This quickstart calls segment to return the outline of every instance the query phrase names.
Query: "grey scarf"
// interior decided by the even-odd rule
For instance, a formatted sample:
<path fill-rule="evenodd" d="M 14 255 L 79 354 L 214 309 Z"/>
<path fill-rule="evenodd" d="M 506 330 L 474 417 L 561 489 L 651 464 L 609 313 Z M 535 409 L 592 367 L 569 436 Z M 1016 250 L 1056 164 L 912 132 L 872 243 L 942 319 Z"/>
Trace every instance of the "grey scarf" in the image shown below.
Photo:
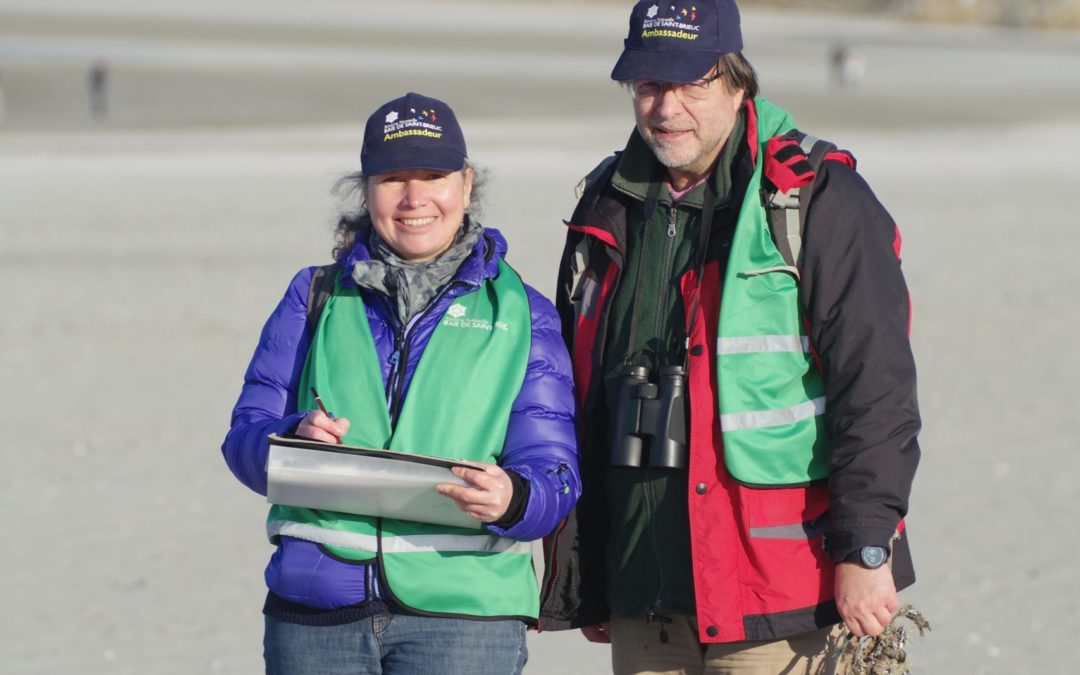
<path fill-rule="evenodd" d="M 474 249 L 482 234 L 482 227 L 466 216 L 450 248 L 432 260 L 415 263 L 399 258 L 372 228 L 370 239 L 371 260 L 357 262 L 352 271 L 352 277 L 358 285 L 384 293 L 396 302 L 399 319 L 404 326 L 428 305 L 442 287 L 450 281 L 462 263 Z"/>

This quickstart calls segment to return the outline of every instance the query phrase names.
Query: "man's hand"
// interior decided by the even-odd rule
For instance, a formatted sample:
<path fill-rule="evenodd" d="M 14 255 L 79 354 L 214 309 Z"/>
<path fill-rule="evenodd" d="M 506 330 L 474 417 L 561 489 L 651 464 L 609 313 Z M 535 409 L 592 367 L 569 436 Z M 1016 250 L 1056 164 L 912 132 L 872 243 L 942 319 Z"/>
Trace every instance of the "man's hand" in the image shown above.
<path fill-rule="evenodd" d="M 610 630 L 610 626 L 609 622 L 601 622 L 601 623 L 580 628 L 582 633 L 588 641 L 596 643 L 611 643 Z"/>
<path fill-rule="evenodd" d="M 302 437 L 333 444 L 342 444 L 342 439 L 349 429 L 350 424 L 347 418 L 331 418 L 320 410 L 312 410 L 307 413 L 296 428 L 295 435 Z"/>
<path fill-rule="evenodd" d="M 513 485 L 510 478 L 502 468 L 494 464 L 477 464 L 475 468 L 455 467 L 451 469 L 453 473 L 467 482 L 470 486 L 463 486 L 448 484 L 437 485 L 437 492 L 454 500 L 458 508 L 479 521 L 489 523 L 499 520 L 506 512 L 509 506 L 513 490 Z"/>
<path fill-rule="evenodd" d="M 892 615 L 900 608 L 890 568 L 884 565 L 876 569 L 867 569 L 856 563 L 844 562 L 837 565 L 835 580 L 835 594 L 837 607 L 848 629 L 856 636 L 877 636 L 891 623 Z"/>

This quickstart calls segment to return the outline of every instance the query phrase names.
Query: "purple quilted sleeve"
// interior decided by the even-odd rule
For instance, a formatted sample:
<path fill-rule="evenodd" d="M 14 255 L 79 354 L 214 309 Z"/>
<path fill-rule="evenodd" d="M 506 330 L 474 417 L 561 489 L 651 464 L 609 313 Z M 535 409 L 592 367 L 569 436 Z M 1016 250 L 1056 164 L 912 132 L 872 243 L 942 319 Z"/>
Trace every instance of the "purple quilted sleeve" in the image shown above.
<path fill-rule="evenodd" d="M 523 516 L 507 529 L 488 524 L 487 529 L 497 534 L 521 540 L 535 540 L 547 535 L 567 516 L 579 497 L 581 488 L 579 473 L 577 442 L 574 421 L 574 393 L 570 359 L 560 332 L 560 321 L 551 303 L 531 287 L 527 287 L 533 322 L 531 350 L 525 380 L 512 408 L 500 465 L 513 470 L 530 482 L 529 498 Z"/>
<path fill-rule="evenodd" d="M 303 369 L 310 339 L 306 329 L 307 294 L 314 268 L 305 268 L 295 275 L 285 294 L 267 321 L 246 372 L 240 395 L 232 413 L 230 429 L 222 445 L 222 453 L 230 469 L 242 483 L 259 494 L 265 495 L 267 487 L 266 464 L 268 445 L 266 438 L 271 433 L 283 434 L 294 430 L 305 412 L 296 410 L 296 392 Z"/>

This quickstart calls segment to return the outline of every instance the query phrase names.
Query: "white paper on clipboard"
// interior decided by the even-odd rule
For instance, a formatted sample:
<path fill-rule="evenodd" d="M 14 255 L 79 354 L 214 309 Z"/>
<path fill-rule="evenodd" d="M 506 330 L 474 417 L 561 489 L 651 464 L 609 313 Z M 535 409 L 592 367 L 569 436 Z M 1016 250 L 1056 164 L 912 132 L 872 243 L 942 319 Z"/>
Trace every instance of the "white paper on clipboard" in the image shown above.
<path fill-rule="evenodd" d="M 267 463 L 268 482 L 267 499 L 270 503 L 329 510 L 361 515 L 385 517 L 480 530 L 481 523 L 458 509 L 451 499 L 439 494 L 434 487 L 439 484 L 467 485 L 450 471 L 450 467 L 470 465 L 439 458 L 398 452 L 324 443 L 310 440 L 269 435 L 270 448 Z"/>

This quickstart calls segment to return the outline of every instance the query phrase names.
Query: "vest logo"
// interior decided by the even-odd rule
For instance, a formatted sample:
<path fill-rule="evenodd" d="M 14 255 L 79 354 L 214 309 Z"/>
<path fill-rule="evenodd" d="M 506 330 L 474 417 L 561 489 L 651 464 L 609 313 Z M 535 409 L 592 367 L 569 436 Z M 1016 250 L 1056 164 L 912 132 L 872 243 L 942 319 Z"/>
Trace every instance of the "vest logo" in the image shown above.
<path fill-rule="evenodd" d="M 490 332 L 494 329 L 508 331 L 508 323 L 501 321 L 496 321 L 493 325 L 490 321 L 480 318 L 464 318 L 467 312 L 467 308 L 463 304 L 455 302 L 447 309 L 441 325 L 451 328 L 455 328 L 478 329 Z"/>

